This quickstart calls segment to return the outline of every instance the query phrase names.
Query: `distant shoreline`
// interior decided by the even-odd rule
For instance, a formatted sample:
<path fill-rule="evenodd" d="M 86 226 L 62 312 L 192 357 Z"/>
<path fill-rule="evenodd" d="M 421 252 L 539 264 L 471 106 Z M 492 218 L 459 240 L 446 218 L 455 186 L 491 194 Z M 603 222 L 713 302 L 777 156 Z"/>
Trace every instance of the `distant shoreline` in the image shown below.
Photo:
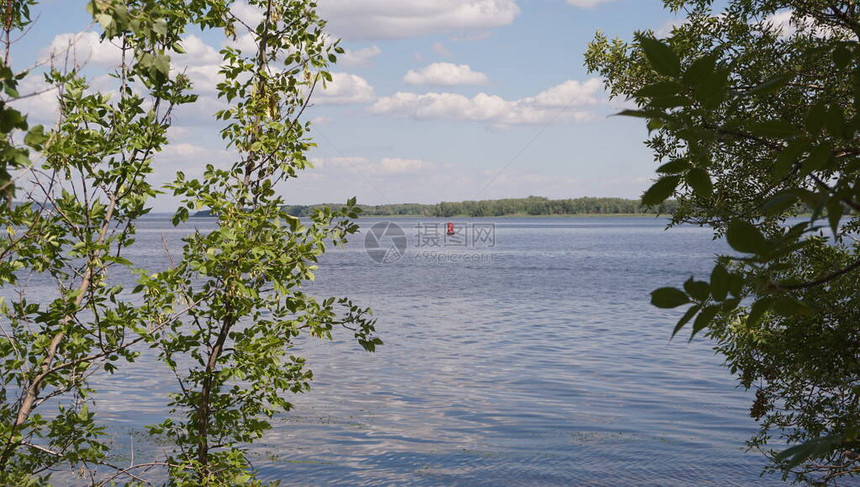
<path fill-rule="evenodd" d="M 599 218 L 604 217 L 608 218 L 637 217 L 664 218 L 672 215 L 666 214 L 622 213 L 586 213 L 582 214 L 550 214 L 544 215 L 514 214 L 495 216 L 482 216 L 460 215 L 444 216 L 422 215 L 360 215 L 358 219 L 365 218 L 415 219 L 423 218 L 430 219 L 462 219 L 466 218 L 471 219 L 510 219 L 517 218 L 519 219 L 554 218 L 562 219 L 567 218 Z"/>
<path fill-rule="evenodd" d="M 597 213 L 588 213 L 586 214 L 550 214 L 544 215 L 514 214 L 495 216 L 480 216 L 460 215 L 444 216 L 422 215 L 402 215 L 398 214 L 382 215 L 359 215 L 359 219 L 371 218 L 376 219 L 384 218 L 391 219 L 411 220 L 420 219 L 437 219 L 441 220 L 448 219 L 524 219 L 551 218 L 555 219 L 576 218 L 630 218 L 634 217 L 639 218 L 667 218 L 672 215 L 667 214 L 621 213 L 609 213 L 605 214 Z M 200 215 L 195 214 L 190 218 L 216 218 L 216 216 L 210 214 Z M 173 214 L 159 214 L 159 216 L 170 216 Z M 298 218 L 310 218 L 305 215 Z"/>
<path fill-rule="evenodd" d="M 610 197 L 583 197 L 553 200 L 543 197 L 531 196 L 526 198 L 449 202 L 442 202 L 435 204 L 407 203 L 376 205 L 356 205 L 361 211 L 362 216 L 388 218 L 531 218 L 582 217 L 586 218 L 601 217 L 630 217 L 670 215 L 677 209 L 677 203 L 671 199 L 656 207 L 644 207 L 639 200 Z M 318 209 L 328 207 L 335 211 L 345 208 L 343 204 L 318 204 L 314 205 L 287 205 L 282 208 L 291 216 L 301 217 L 311 216 Z M 210 216 L 210 210 L 202 210 L 195 213 L 193 217 L 203 217 Z"/>

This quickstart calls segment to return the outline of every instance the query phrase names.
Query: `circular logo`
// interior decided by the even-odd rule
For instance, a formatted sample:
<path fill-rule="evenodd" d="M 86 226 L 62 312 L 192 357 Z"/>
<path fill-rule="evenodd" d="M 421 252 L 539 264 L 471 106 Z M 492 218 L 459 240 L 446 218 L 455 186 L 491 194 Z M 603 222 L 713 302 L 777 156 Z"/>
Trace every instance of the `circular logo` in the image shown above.
<path fill-rule="evenodd" d="M 407 247 L 407 238 L 405 233 L 401 227 L 395 223 L 387 221 L 383 221 L 374 224 L 369 230 L 365 237 L 365 250 L 368 256 L 376 262 L 385 264 L 397 262 L 403 255 Z"/>

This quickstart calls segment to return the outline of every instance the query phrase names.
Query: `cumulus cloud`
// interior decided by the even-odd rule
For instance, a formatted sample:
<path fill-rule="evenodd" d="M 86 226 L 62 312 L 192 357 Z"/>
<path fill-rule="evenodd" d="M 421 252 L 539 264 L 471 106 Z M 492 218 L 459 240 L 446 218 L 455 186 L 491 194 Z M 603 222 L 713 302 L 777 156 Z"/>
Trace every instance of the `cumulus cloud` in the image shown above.
<path fill-rule="evenodd" d="M 221 65 L 222 57 L 220 53 L 213 47 L 207 44 L 200 38 L 194 35 L 186 35 L 182 41 L 182 47 L 185 52 L 181 54 L 174 54 L 172 57 L 172 62 L 179 65 L 190 66 Z"/>
<path fill-rule="evenodd" d="M 82 65 L 86 64 L 102 66 L 117 65 L 121 63 L 122 52 L 120 48 L 107 41 L 103 41 L 98 33 L 89 31 L 78 33 L 66 33 L 57 35 L 48 47 L 41 50 L 39 57 L 44 61 L 52 59 L 63 61 L 67 59 L 76 65 Z"/>
<path fill-rule="evenodd" d="M 320 0 L 319 9 L 322 17 L 328 19 L 330 30 L 339 36 L 350 39 L 374 39 L 415 37 L 443 33 L 454 33 L 495 28 L 510 24 L 520 12 L 515 0 L 435 0 L 431 2 L 426 0 Z"/>
<path fill-rule="evenodd" d="M 408 84 L 415 85 L 425 84 L 430 85 L 448 86 L 459 85 L 484 85 L 489 83 L 489 79 L 486 74 L 480 72 L 472 71 L 471 67 L 465 64 L 457 65 L 450 63 L 434 63 L 417 70 L 409 70 L 402 80 Z"/>
<path fill-rule="evenodd" d="M 48 85 L 41 75 L 31 74 L 19 82 L 18 90 L 21 95 L 25 97 L 11 102 L 11 105 L 16 109 L 27 115 L 30 122 L 46 124 L 51 124 L 55 122 L 59 114 L 58 92 L 56 88 Z"/>
<path fill-rule="evenodd" d="M 356 156 L 352 157 L 311 158 L 316 169 L 327 171 L 331 169 L 335 169 L 350 168 L 365 175 L 385 176 L 390 175 L 413 174 L 436 166 L 421 159 L 384 157 L 376 161 L 373 161 L 365 157 Z"/>
<path fill-rule="evenodd" d="M 393 95 L 381 98 L 368 109 L 373 113 L 418 119 L 439 119 L 481 122 L 500 128 L 511 125 L 548 123 L 557 120 L 567 122 L 582 122 L 595 119 L 595 114 L 583 108 L 605 102 L 605 98 L 598 97 L 602 92 L 602 85 L 599 79 L 594 78 L 582 83 L 572 80 L 553 87 L 534 96 L 515 100 L 506 100 L 498 96 L 480 93 L 470 98 L 459 94 L 449 93 L 430 93 L 422 94 L 399 92 Z"/>
<path fill-rule="evenodd" d="M 244 1 L 237 1 L 231 4 L 230 9 L 231 13 L 237 17 L 241 22 L 252 28 L 256 27 L 262 20 L 264 16 L 261 9 L 257 7 L 248 5 L 248 3 Z"/>
<path fill-rule="evenodd" d="M 381 49 L 375 45 L 356 50 L 346 50 L 346 52 L 338 58 L 338 64 L 349 67 L 354 66 L 367 66 L 372 64 L 373 59 L 381 53 Z"/>
<path fill-rule="evenodd" d="M 535 102 L 540 106 L 553 107 L 561 107 L 569 105 L 582 106 L 593 105 L 599 102 L 598 96 L 603 90 L 603 82 L 598 78 L 592 78 L 582 83 L 576 80 L 569 80 L 563 83 L 550 88 L 540 93 L 534 97 Z"/>
<path fill-rule="evenodd" d="M 314 103 L 321 105 L 340 105 L 347 104 L 368 103 L 374 101 L 376 97 L 372 86 L 363 78 L 357 75 L 338 72 L 340 73 L 332 73 L 333 82 L 327 84 L 323 90 L 321 85 L 319 85 L 313 96 Z"/>

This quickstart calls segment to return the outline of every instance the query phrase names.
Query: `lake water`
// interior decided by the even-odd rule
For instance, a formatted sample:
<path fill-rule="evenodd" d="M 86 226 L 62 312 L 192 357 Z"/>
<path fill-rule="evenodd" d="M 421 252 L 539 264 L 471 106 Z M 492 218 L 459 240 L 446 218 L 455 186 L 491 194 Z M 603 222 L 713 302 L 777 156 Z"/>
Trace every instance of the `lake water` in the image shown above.
<path fill-rule="evenodd" d="M 408 248 L 397 262 L 378 264 L 364 252 L 364 234 L 343 249 L 333 249 L 324 257 L 311 291 L 321 296 L 347 296 L 375 310 L 379 335 L 385 342 L 374 355 L 363 351 L 343 332 L 332 342 L 301 340 L 295 353 L 306 356 L 315 375 L 312 392 L 294 398 L 295 410 L 278 417 L 273 430 L 250 450 L 264 480 L 282 479 L 284 485 L 777 485 L 777 477 L 758 477 L 765 460 L 757 454 L 742 452 L 744 442 L 757 428 L 747 414 L 753 395 L 740 389 L 704 340 L 668 339 L 681 310 L 659 310 L 649 305 L 649 292 L 657 287 L 680 284 L 692 274 L 705 278 L 715 253 L 726 249 L 705 228 L 685 227 L 664 231 L 665 220 L 651 218 L 453 219 L 457 228 L 483 222 L 483 241 L 466 246 L 434 246 L 431 226 L 444 233 L 443 220 L 393 220 L 404 230 Z M 166 393 L 176 386 L 170 375 L 147 355 L 114 376 L 96 379 L 98 416 L 108 425 L 121 459 L 134 449 L 138 463 L 156 454 L 161 447 L 147 443 L 142 426 L 164 418 Z M 179 239 L 194 225 L 204 232 L 214 221 L 193 219 L 189 227 L 174 229 L 165 219 L 151 218 L 141 223 L 132 260 L 143 259 L 151 266 L 167 265 L 162 239 L 179 254 Z M 361 219 L 364 231 L 380 219 Z"/>

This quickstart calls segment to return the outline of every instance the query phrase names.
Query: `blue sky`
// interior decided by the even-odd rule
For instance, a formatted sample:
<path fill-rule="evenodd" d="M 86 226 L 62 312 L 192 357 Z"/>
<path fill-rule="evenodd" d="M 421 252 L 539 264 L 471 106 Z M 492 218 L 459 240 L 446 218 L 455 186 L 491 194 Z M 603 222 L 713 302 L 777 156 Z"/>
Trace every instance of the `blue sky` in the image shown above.
<path fill-rule="evenodd" d="M 638 197 L 647 186 L 655 167 L 651 153 L 641 144 L 647 133 L 641 120 L 607 116 L 619 110 L 620 101 L 609 101 L 600 81 L 583 68 L 583 52 L 596 31 L 629 39 L 634 30 L 650 28 L 664 33 L 677 18 L 663 7 L 662 0 L 320 0 L 320 13 L 329 20 L 329 30 L 348 52 L 333 69 L 336 82 L 316 96 L 307 116 L 315 122 L 312 134 L 318 145 L 310 154 L 317 166 L 283 187 L 288 201 L 297 204 L 341 202 L 354 195 L 363 204 L 452 201 L 538 195 L 559 198 L 587 196 Z M 227 164 L 232 155 L 223 150 L 211 114 L 218 104 L 212 96 L 223 37 L 196 33 L 186 39 L 187 55 L 174 57 L 176 67 L 188 70 L 201 95 L 201 102 L 178 113 L 170 134 L 173 143 L 157 160 L 156 182 L 168 182 L 178 169 L 195 176 L 206 163 Z M 96 87 L 105 82 L 104 74 L 116 60 L 114 48 L 99 43 L 97 32 L 86 31 L 89 21 L 82 1 L 42 1 L 34 29 L 13 48 L 13 66 L 19 69 L 76 39 L 75 56 L 86 65 Z M 53 92 L 20 102 L 34 122 L 49 123 L 56 112 Z M 162 196 L 155 203 L 156 210 L 171 210 L 177 202 Z M 253 18 L 253 11 L 238 1 L 237 13 Z M 39 88 L 38 76 L 25 81 L 25 88 Z"/>

